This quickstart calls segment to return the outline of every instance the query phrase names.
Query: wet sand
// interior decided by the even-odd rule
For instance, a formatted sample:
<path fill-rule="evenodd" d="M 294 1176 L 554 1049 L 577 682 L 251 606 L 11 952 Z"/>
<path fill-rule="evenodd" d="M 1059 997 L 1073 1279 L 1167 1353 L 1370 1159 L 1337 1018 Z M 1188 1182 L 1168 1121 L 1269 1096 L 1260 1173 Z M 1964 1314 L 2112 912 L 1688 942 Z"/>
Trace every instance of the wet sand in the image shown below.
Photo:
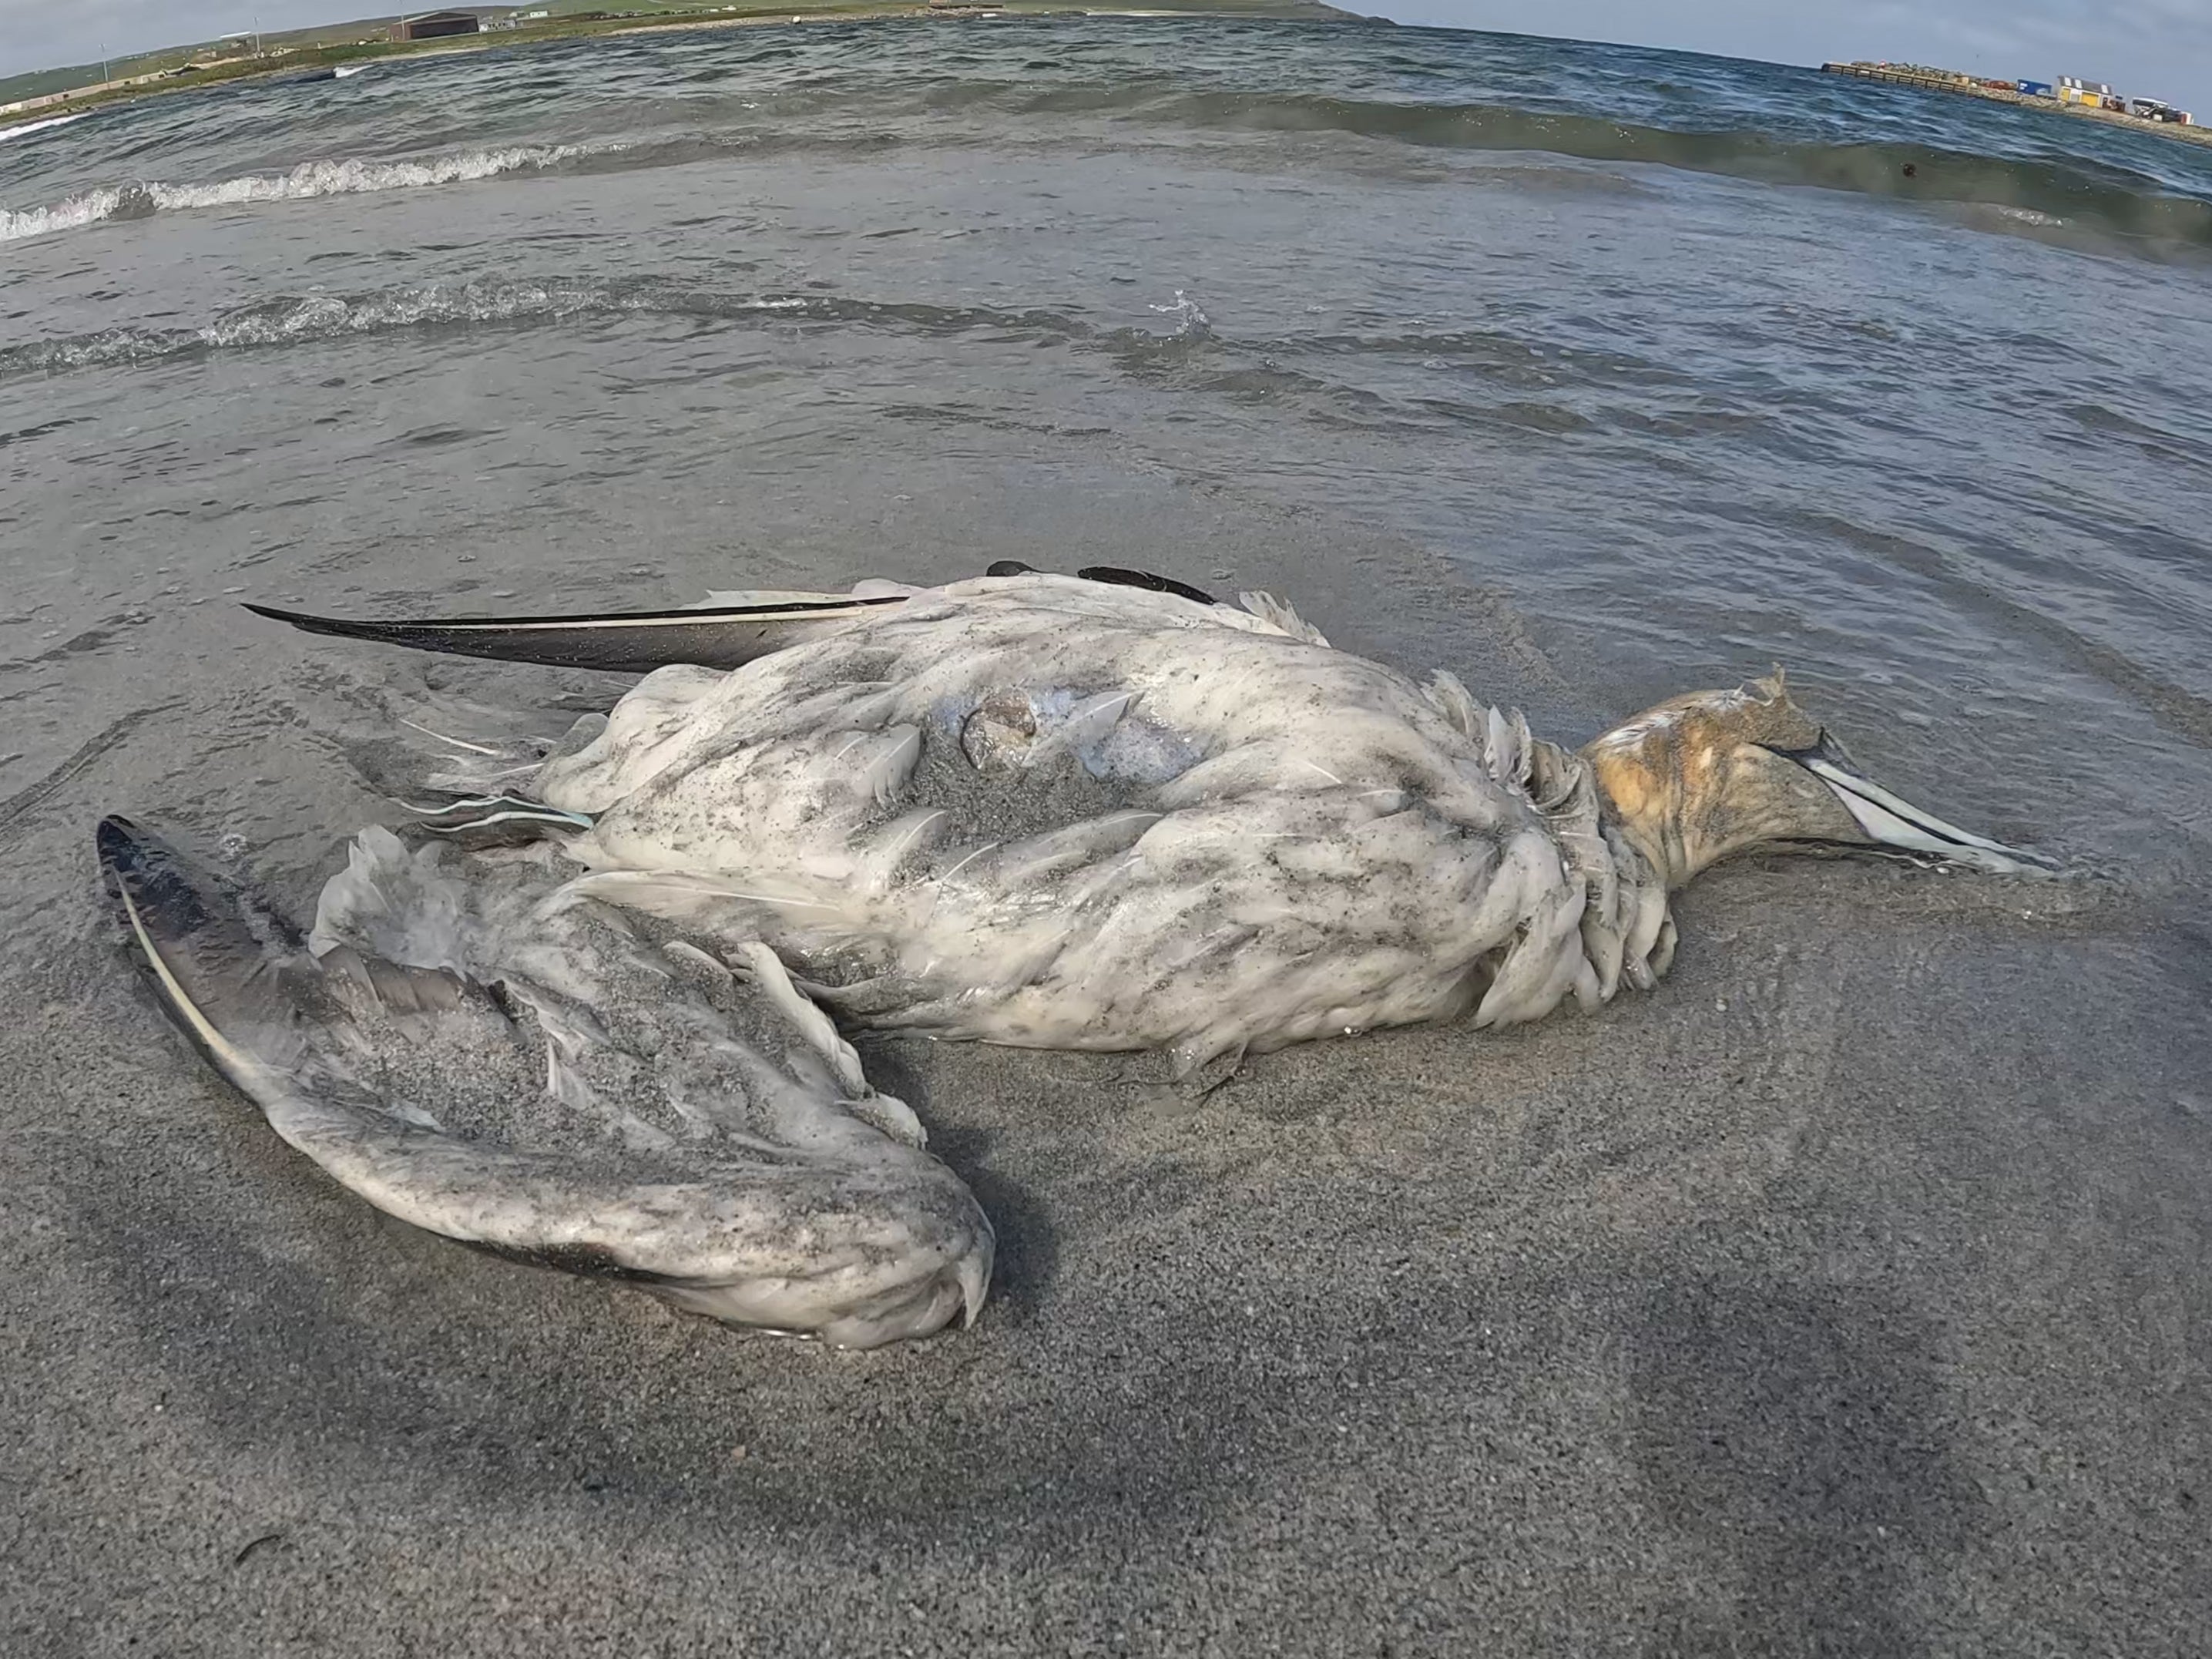
<path fill-rule="evenodd" d="M 304 904 L 345 833 L 377 808 L 332 738 L 395 688 L 592 692 L 588 680 L 356 650 L 259 628 L 221 602 L 181 607 L 46 666 L 80 687 L 70 736 L 0 807 L 8 1203 L 0 1212 L 2 1647 L 14 1654 L 195 1653 L 2189 1653 L 2212 1617 L 2203 1563 L 2212 1410 L 2203 1390 L 2212 1164 L 2212 936 L 2176 897 L 2112 881 L 2009 884 L 1838 862 L 1756 859 L 1709 877 L 1682 900 L 1680 963 L 1658 993 L 1510 1034 L 1443 1028 L 1316 1046 L 1262 1059 L 1194 1112 L 1157 1104 L 1150 1063 L 868 1040 L 872 1074 L 914 1102 L 1001 1229 L 994 1297 L 976 1329 L 867 1356 L 732 1334 L 629 1293 L 488 1260 L 386 1220 L 295 1157 L 166 1029 L 125 966 L 98 905 L 89 828 L 103 810 L 245 836 L 289 902 Z M 1116 510 L 1063 501 L 1053 557 L 1224 567 L 1289 593 L 1343 644 L 1420 668 L 1441 661 L 1566 736 L 1642 691 L 1540 648 L 1509 605 L 1392 547 L 1132 486 Z M 1021 495 L 908 526 L 896 574 L 921 576 L 1038 550 Z M 728 584 L 730 556 L 705 538 L 667 554 L 672 592 Z M 394 596 L 442 564 L 444 547 L 396 545 L 364 581 Z M 745 572 L 775 581 L 830 562 L 802 542 Z"/>

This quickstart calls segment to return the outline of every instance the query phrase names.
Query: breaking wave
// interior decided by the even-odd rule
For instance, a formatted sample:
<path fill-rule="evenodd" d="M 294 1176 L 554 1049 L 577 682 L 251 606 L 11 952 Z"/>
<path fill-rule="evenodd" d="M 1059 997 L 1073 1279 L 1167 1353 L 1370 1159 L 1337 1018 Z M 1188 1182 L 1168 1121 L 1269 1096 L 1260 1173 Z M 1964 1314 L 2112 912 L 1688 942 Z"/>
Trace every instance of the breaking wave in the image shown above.
<path fill-rule="evenodd" d="M 42 236 L 109 220 L 138 218 L 159 212 L 183 211 L 449 185 L 520 172 L 541 171 L 595 154 L 608 147 L 554 144 L 467 151 L 443 156 L 395 161 L 336 160 L 305 162 L 283 173 L 245 175 L 207 184 L 135 184 L 92 190 L 47 206 L 0 213 L 0 243 Z"/>
<path fill-rule="evenodd" d="M 1260 137 L 1291 133 L 1386 143 L 1431 151 L 1540 153 L 1605 165 L 1625 163 L 2008 213 L 2012 226 L 2085 227 L 2140 241 L 2212 249 L 2212 193 L 2197 184 L 2212 154 L 2173 142 L 2169 167 L 2064 151 L 2031 126 L 1983 131 L 1962 118 L 1928 130 L 1919 143 L 1821 119 L 1780 128 L 1762 112 L 1716 107 L 1704 115 L 1716 125 L 1686 129 L 1639 109 L 1604 116 L 1480 101 L 1406 101 L 1281 89 L 1194 88 L 1154 74 L 1112 82 L 1027 82 L 989 76 L 915 84 L 815 87 L 787 97 L 773 118 L 750 115 L 755 99 L 720 106 L 702 125 L 633 131 L 623 138 L 481 149 L 416 159 L 310 161 L 285 173 L 246 175 L 205 184 L 153 183 L 107 187 L 0 216 L 0 243 L 149 214 L 446 185 L 530 172 L 650 169 L 799 149 L 847 155 L 913 143 L 942 149 L 1005 140 L 1009 131 L 1043 127 L 1059 142 L 1089 138 L 1120 149 L 1129 128 Z M 1983 124 L 2018 115 L 1991 106 L 1973 112 Z"/>
<path fill-rule="evenodd" d="M 750 97 L 717 104 L 701 124 L 656 130 L 651 112 L 624 137 L 489 148 L 413 159 L 315 161 L 280 173 L 251 174 L 205 184 L 149 183 L 104 188 L 0 216 L 0 242 L 148 214 L 445 185 L 528 172 L 651 169 L 798 149 L 859 155 L 904 144 L 955 149 L 1042 128 L 1056 141 L 1126 146 L 1129 128 L 1260 138 L 1290 134 L 1384 143 L 1435 152 L 1542 154 L 1597 163 L 1646 165 L 1771 184 L 1814 187 L 1938 205 L 2009 211 L 2014 227 L 2064 223 L 2145 241 L 2212 249 L 2212 191 L 2203 185 L 2212 153 L 2169 138 L 2165 162 L 2130 155 L 2101 130 L 2073 136 L 2109 154 L 2074 153 L 2018 112 L 1988 105 L 1924 130 L 1917 143 L 1831 115 L 1778 125 L 1769 112 L 1716 104 L 1688 127 L 1653 109 L 1627 108 L 1609 116 L 1486 101 L 1334 96 L 1304 90 L 1196 87 L 1154 72 L 1114 81 L 1019 81 L 994 76 L 786 88 L 772 118 Z"/>
<path fill-rule="evenodd" d="M 82 119 L 92 112 L 82 111 L 75 112 L 51 117 L 0 128 L 0 143 L 18 139 L 41 131 L 68 125 Z"/>

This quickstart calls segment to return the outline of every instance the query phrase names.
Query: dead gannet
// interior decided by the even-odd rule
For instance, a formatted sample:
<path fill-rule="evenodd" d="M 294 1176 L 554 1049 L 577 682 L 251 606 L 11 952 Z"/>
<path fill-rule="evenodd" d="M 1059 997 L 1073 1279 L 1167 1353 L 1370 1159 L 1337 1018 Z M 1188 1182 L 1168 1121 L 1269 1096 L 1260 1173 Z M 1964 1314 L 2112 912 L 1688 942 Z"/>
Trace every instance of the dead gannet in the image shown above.
<path fill-rule="evenodd" d="M 1182 585 L 1115 571 L 1067 578 L 996 566 L 994 575 L 924 590 L 870 583 L 850 596 L 758 594 L 702 611 L 536 621 L 358 623 L 265 611 L 305 629 L 452 653 L 652 671 L 604 717 L 588 715 L 516 791 L 461 799 L 425 818 L 451 833 L 541 830 L 586 871 L 577 888 L 731 941 L 766 941 L 820 1000 L 854 1020 L 1030 1047 L 1170 1049 L 1180 1069 L 1326 1035 L 1472 1013 L 1482 1026 L 1536 1019 L 1570 997 L 1589 1007 L 1664 973 L 1676 943 L 1667 895 L 1717 860 L 1753 846 L 1797 842 L 1867 848 L 2005 873 L 2044 861 L 1944 823 L 1864 779 L 1774 678 L 1669 702 L 1574 752 L 1543 740 L 1441 672 L 1425 683 L 1344 652 L 1264 594 L 1233 609 Z"/>
<path fill-rule="evenodd" d="M 111 817 L 98 826 L 96 852 L 133 944 L 168 1013 L 288 1142 L 374 1206 L 426 1230 L 512 1258 L 637 1285 L 691 1312 L 863 1347 L 927 1333 L 981 1306 L 994 1253 L 992 1227 L 963 1183 L 923 1150 L 921 1127 L 903 1104 L 871 1091 L 852 1050 L 763 946 L 732 951 L 729 964 L 568 892 L 541 856 L 442 858 L 435 844 L 411 854 L 388 831 L 366 831 L 323 893 L 313 934 L 307 939 L 245 890 L 127 820 Z"/>

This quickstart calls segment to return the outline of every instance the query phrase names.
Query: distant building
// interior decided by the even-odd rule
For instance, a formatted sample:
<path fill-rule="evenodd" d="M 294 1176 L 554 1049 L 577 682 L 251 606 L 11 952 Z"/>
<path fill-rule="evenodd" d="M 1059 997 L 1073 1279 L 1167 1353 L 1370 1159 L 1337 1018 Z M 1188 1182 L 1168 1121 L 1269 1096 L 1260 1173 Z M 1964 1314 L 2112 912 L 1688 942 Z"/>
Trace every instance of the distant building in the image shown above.
<path fill-rule="evenodd" d="M 2057 95 L 2061 102 L 2086 106 L 2094 108 L 2113 107 L 2119 102 L 2110 86 L 2105 83 L 2089 82 L 2079 77 L 2062 76 L 2059 81 Z"/>
<path fill-rule="evenodd" d="M 2179 110 L 2163 100 L 2138 97 L 2127 100 L 2127 112 L 2140 118 L 2166 124 L 2185 125 L 2194 125 L 2190 112 Z"/>
<path fill-rule="evenodd" d="M 395 42 L 414 41 L 477 33 L 482 27 L 480 17 L 472 12 L 445 11 L 401 18 L 391 26 L 390 39 Z"/>

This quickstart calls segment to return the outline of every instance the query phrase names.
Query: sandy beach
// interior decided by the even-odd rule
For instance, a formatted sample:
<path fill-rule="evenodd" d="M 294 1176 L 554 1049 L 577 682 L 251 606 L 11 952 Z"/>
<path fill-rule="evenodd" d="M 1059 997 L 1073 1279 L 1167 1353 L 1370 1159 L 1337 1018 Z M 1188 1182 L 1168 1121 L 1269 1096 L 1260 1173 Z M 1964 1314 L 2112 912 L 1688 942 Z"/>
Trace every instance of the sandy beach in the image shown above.
<path fill-rule="evenodd" d="M 1194 1112 L 1154 1103 L 1149 1063 L 870 1040 L 872 1070 L 915 1101 L 1001 1228 L 994 1299 L 974 1331 L 861 1357 L 731 1333 L 599 1286 L 486 1260 L 380 1218 L 288 1150 L 161 1025 L 100 916 L 88 848 L 94 816 L 176 788 L 163 720 L 217 704 L 237 714 L 223 768 L 300 805 L 356 792 L 285 688 L 422 671 L 269 632 L 210 605 L 138 627 L 127 678 L 167 696 L 134 724 L 125 692 L 103 742 L 5 808 L 10 912 L 43 949 L 9 955 L 5 1303 L 10 1651 L 416 1653 L 671 1652 L 1527 1652 L 2182 1653 L 2200 1611 L 2207 1411 L 2202 1389 L 2212 947 L 2198 925 L 2107 884 L 1999 883 L 1826 861 L 1755 860 L 1710 877 L 1684 901 L 1681 961 L 1658 994 L 1512 1034 L 1437 1029 L 1316 1046 L 1264 1059 Z M 1459 662 L 1540 708 L 1578 672 L 1499 629 L 1498 600 L 1432 573 L 1418 614 L 1381 615 L 1291 549 L 1269 574 L 1358 647 Z M 488 692 L 527 672 L 459 665 L 433 674 Z"/>
<path fill-rule="evenodd" d="M 1990 200 L 1933 200 L 1790 185 L 1701 161 L 1716 107 L 1769 157 L 1796 72 L 1553 42 L 1221 24 L 1165 64 L 1140 25 L 1074 21 L 960 30 L 966 68 L 932 56 L 936 30 L 747 30 L 413 68 L 384 87 L 235 88 L 219 125 L 179 94 L 4 147 L 13 319 L 0 349 L 0 1652 L 14 1656 L 1047 1655 L 2194 1656 L 2212 1621 L 2205 1520 L 2212 1498 L 2212 935 L 2203 918 L 2212 702 L 2203 665 L 2203 286 L 2181 240 L 2141 258 L 2128 226 L 2195 222 L 2108 159 L 2041 200 L 2059 228 L 2000 216 L 2001 197 L 2056 164 L 1990 161 Z M 2081 872 L 2054 883 L 1777 855 L 1720 868 L 1680 898 L 1680 955 L 1658 990 L 1518 1030 L 1408 1030 L 1267 1055 L 1196 1108 L 1163 1098 L 1158 1062 L 864 1039 L 872 1078 L 912 1103 L 999 1226 L 998 1279 L 974 1329 L 860 1356 L 729 1332 L 617 1289 L 493 1261 L 387 1221 L 290 1152 L 169 1030 L 126 961 L 95 878 L 93 824 L 125 811 L 235 860 L 301 915 L 359 826 L 400 816 L 355 765 L 362 741 L 428 690 L 575 715 L 623 682 L 354 647 L 257 622 L 242 600 L 379 617 L 656 607 L 731 588 L 947 579 L 1009 557 L 1060 569 L 1106 562 L 1286 596 L 1340 647 L 1465 683 L 1576 743 L 1665 696 L 1789 666 L 1798 699 L 1906 799 Z M 1685 164 L 1595 147 L 1661 79 L 1695 94 L 1632 111 Z M 1411 53 L 1432 106 L 1371 101 L 1386 60 Z M 1849 180 L 1866 147 L 1844 127 L 1803 177 Z M 1963 99 L 1960 123 L 2027 118 Z M 2060 389 L 2022 367 L 2063 352 Z"/>

